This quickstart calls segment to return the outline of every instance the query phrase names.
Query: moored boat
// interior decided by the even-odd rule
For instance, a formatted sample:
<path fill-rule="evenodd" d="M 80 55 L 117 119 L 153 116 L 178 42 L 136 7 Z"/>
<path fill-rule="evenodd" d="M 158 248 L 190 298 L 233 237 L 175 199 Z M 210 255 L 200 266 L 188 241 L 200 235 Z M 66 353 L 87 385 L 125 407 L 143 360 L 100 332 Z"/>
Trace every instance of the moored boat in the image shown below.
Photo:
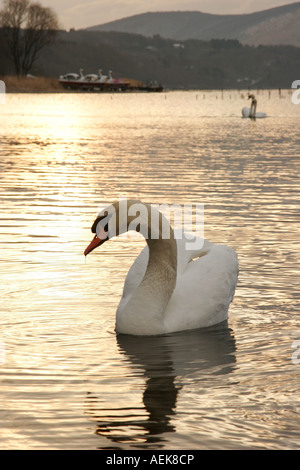
<path fill-rule="evenodd" d="M 68 73 L 59 77 L 59 83 L 65 88 L 70 90 L 95 91 L 103 92 L 104 91 L 111 92 L 134 91 L 155 92 L 159 92 L 163 91 L 163 87 L 157 82 L 150 82 L 146 84 L 142 82 L 133 79 L 113 78 L 112 71 L 109 71 L 108 75 L 103 75 L 101 69 L 99 69 L 98 74 L 91 74 L 83 75 L 83 69 L 80 69 L 80 74 L 72 73 Z"/>
<path fill-rule="evenodd" d="M 83 75 L 83 69 L 80 70 L 80 75 L 72 73 L 68 73 L 59 77 L 59 82 L 64 88 L 76 90 L 95 91 L 125 91 L 129 86 L 129 82 L 125 81 L 120 78 L 112 78 L 112 72 L 110 71 L 108 76 L 102 74 L 102 70 L 99 70 L 99 74 L 91 74 Z"/>

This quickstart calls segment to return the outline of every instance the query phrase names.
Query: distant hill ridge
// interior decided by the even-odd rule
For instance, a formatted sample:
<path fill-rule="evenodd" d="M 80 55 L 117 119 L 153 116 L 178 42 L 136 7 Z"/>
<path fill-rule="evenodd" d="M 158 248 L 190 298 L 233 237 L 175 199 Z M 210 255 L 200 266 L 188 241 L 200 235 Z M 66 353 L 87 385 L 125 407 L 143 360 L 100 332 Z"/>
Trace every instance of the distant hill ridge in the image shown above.
<path fill-rule="evenodd" d="M 177 40 L 198 39 L 203 40 L 218 39 L 237 39 L 244 44 L 255 45 L 263 44 L 268 45 L 288 44 L 300 47 L 300 2 L 248 14 L 234 15 L 220 15 L 204 13 L 196 11 L 152 12 L 137 15 L 87 28 L 88 31 L 111 31 L 132 33 L 150 37 L 157 34 L 164 38 Z"/>

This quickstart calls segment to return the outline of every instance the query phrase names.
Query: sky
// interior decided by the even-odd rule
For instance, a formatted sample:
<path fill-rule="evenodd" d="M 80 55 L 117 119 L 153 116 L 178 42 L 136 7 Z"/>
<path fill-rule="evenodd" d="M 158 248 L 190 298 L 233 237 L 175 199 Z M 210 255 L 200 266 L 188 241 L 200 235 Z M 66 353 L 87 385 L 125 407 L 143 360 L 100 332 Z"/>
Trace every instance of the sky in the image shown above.
<path fill-rule="evenodd" d="M 71 28 L 78 29 L 101 24 L 141 13 L 159 11 L 201 11 L 206 13 L 219 14 L 238 14 L 249 13 L 292 3 L 297 3 L 292 0 L 186 0 L 33 0 L 38 2 L 44 6 L 53 8 L 57 15 L 62 28 L 67 30 Z M 0 6 L 3 6 L 3 0 L 0 0 Z"/>

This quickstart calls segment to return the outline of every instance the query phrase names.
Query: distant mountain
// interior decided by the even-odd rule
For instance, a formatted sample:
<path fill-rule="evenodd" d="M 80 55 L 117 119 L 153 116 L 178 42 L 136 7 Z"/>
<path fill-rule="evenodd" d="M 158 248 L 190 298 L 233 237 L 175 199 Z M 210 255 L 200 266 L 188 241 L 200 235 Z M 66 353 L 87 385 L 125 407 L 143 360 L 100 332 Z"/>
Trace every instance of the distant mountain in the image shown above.
<path fill-rule="evenodd" d="M 217 15 L 204 13 L 196 11 L 174 12 L 156 12 L 137 15 L 100 25 L 86 28 L 90 31 L 112 31 L 139 34 L 148 37 L 159 35 L 164 38 L 176 40 L 198 39 L 202 40 L 221 39 L 237 39 L 244 44 L 255 45 L 289 45 L 300 46 L 300 1 L 291 4 L 249 14 L 235 15 Z"/>

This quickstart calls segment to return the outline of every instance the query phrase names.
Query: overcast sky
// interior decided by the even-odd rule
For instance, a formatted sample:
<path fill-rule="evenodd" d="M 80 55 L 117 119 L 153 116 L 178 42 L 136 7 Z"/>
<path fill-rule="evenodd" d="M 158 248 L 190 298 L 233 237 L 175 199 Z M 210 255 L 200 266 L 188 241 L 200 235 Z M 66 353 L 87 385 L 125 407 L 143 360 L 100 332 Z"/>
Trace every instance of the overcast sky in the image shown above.
<path fill-rule="evenodd" d="M 104 23 L 129 16 L 146 12 L 163 11 L 185 11 L 190 10 L 216 14 L 236 14 L 249 13 L 292 3 L 297 3 L 292 0 L 186 0 L 36 0 L 44 6 L 52 7 L 58 15 L 62 27 L 66 29 L 73 27 L 77 29 Z M 4 1 L 0 0 L 1 7 Z"/>

